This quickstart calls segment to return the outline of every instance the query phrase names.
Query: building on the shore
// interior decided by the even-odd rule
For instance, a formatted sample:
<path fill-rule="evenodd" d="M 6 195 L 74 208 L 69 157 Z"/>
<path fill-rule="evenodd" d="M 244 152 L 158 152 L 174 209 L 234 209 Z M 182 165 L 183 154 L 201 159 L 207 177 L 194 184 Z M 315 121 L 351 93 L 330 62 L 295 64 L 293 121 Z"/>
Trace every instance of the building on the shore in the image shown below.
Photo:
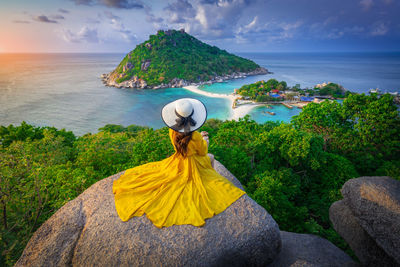
<path fill-rule="evenodd" d="M 312 102 L 314 99 L 314 97 L 302 96 L 300 97 L 300 101 L 307 102 Z"/>
<path fill-rule="evenodd" d="M 336 99 L 332 96 L 328 95 L 324 96 L 314 96 L 312 97 L 317 98 L 323 100 L 328 99 L 332 100 Z"/>
<path fill-rule="evenodd" d="M 283 91 L 283 94 L 287 95 L 288 94 L 294 94 L 298 95 L 299 93 L 295 91 L 291 90 L 287 90 Z"/>
<path fill-rule="evenodd" d="M 369 92 L 370 94 L 375 93 L 380 94 L 381 93 L 379 89 L 377 88 L 375 89 L 370 89 Z"/>
<path fill-rule="evenodd" d="M 276 98 L 282 97 L 282 96 L 276 93 L 271 94 L 270 92 L 269 96 Z"/>

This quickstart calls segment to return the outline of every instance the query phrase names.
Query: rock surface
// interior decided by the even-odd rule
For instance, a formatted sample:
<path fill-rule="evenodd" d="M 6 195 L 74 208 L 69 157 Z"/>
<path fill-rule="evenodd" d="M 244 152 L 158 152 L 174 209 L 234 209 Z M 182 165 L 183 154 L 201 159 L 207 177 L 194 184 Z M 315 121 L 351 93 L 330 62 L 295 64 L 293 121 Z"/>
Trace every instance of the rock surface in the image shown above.
<path fill-rule="evenodd" d="M 400 264 L 400 182 L 389 177 L 362 177 L 350 180 L 345 183 L 341 191 L 345 202 L 359 222 L 361 226 L 381 248 L 385 250 L 387 254 L 393 258 Z"/>
<path fill-rule="evenodd" d="M 343 200 L 333 203 L 329 211 L 329 215 L 335 229 L 349 244 L 362 263 L 367 266 L 400 266 L 400 182 L 389 177 L 360 177 L 346 182 L 341 189 Z"/>
<path fill-rule="evenodd" d="M 223 212 L 207 220 L 205 226 L 197 227 L 190 225 L 173 226 L 160 229 L 154 226 L 145 216 L 135 217 L 127 222 L 122 222 L 115 211 L 114 199 L 112 191 L 112 182 L 117 179 L 123 173 L 120 173 L 102 180 L 93 185 L 75 199 L 69 202 L 59 210 L 35 232 L 15 266 L 91 266 L 95 265 L 108 266 L 264 266 L 273 261 L 280 249 L 281 243 L 278 226 L 271 216 L 260 206 L 245 194 Z M 216 160 L 213 165 L 217 171 L 241 187 L 239 181 L 223 166 Z"/>
<path fill-rule="evenodd" d="M 349 256 L 330 242 L 329 241 L 317 236 L 309 234 L 300 234 L 282 231 L 280 232 L 282 243 L 282 248 L 280 253 L 273 263 L 268 266 L 271 267 L 286 267 L 290 266 L 293 267 L 298 266 L 309 267 L 313 266 L 318 267 L 326 266 L 335 267 L 333 266 L 343 267 L 358 266 Z"/>
<path fill-rule="evenodd" d="M 141 65 L 141 70 L 145 70 L 146 71 L 149 67 L 151 63 L 151 60 L 145 60 Z"/>
<path fill-rule="evenodd" d="M 376 243 L 360 225 L 349 208 L 344 202 L 343 199 L 332 204 L 329 210 L 329 216 L 334 228 L 350 246 L 362 264 L 366 266 L 396 266 L 395 261 L 387 255 L 383 249 L 379 247 Z"/>

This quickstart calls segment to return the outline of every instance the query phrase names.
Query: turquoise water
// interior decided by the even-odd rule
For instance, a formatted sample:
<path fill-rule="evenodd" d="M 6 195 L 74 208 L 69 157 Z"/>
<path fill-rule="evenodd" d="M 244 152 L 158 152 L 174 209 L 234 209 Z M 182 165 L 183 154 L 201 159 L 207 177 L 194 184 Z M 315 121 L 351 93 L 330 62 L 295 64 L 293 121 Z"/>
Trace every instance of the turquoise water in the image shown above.
<path fill-rule="evenodd" d="M 204 102 L 208 110 L 208 118 L 228 119 L 230 115 L 230 102 L 225 99 L 206 97 L 192 93 L 184 89 L 136 90 L 105 87 L 99 78 L 101 74 L 111 72 L 124 56 L 122 54 L 0 54 L 0 125 L 19 124 L 23 121 L 36 125 L 43 126 L 47 125 L 74 131 L 75 134 L 81 135 L 88 132 L 97 132 L 97 129 L 107 124 L 118 124 L 127 125 L 134 124 L 158 128 L 163 126 L 160 114 L 161 109 L 166 103 L 182 97 L 194 97 Z M 350 90 L 358 92 L 366 92 L 371 88 L 378 87 L 383 90 L 394 91 L 399 89 L 400 81 L 400 53 L 362 54 L 312 54 L 264 53 L 262 54 L 239 54 L 250 59 L 275 73 L 270 75 L 253 76 L 203 87 L 207 91 L 221 93 L 229 93 L 243 85 L 264 79 L 274 78 L 287 81 L 288 85 L 300 83 L 303 87 L 329 81 L 340 83 Z M 274 116 L 262 112 L 266 109 L 261 107 L 253 109 L 249 114 L 259 123 L 271 120 L 289 121 L 291 116 L 298 114 L 302 110 L 295 108 L 291 110 L 283 106 L 273 106 Z"/>
<path fill-rule="evenodd" d="M 224 94 L 228 94 L 233 93 L 234 89 L 239 88 L 244 85 L 247 84 L 253 83 L 262 80 L 267 80 L 273 77 L 270 75 L 258 75 L 256 76 L 251 76 L 244 78 L 230 80 L 219 83 L 215 83 L 210 85 L 205 85 L 201 86 L 201 89 L 205 91 Z"/>
<path fill-rule="evenodd" d="M 263 107 L 264 106 L 257 107 L 251 110 L 250 115 L 253 119 L 260 123 L 263 123 L 267 121 L 279 121 L 290 122 L 291 117 L 295 115 L 298 115 L 301 111 L 302 110 L 296 107 L 295 106 L 292 110 L 282 105 L 271 105 L 271 108 Z M 274 114 L 276 115 L 271 115 L 265 112 L 267 112 L 267 111 L 276 113 Z"/>

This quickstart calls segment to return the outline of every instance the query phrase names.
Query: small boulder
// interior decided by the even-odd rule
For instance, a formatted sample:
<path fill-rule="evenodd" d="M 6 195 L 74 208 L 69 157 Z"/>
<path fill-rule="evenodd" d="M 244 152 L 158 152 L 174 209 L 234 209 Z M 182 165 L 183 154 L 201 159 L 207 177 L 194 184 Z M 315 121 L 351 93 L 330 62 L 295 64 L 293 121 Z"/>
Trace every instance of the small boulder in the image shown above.
<path fill-rule="evenodd" d="M 377 244 L 381 248 L 400 265 L 400 182 L 389 177 L 359 177 L 361 178 L 352 179 L 346 182 L 342 188 L 341 192 L 344 198 L 344 202 L 348 206 L 360 225 Z"/>
<path fill-rule="evenodd" d="M 282 248 L 280 253 L 273 263 L 267 266 L 272 267 L 293 267 L 297 266 L 308 267 L 320 267 L 324 266 L 335 267 L 342 267 L 359 266 L 349 256 L 330 242 L 329 241 L 317 236 L 309 234 L 303 234 L 281 231 L 280 234 L 282 242 Z"/>
<path fill-rule="evenodd" d="M 265 266 L 273 261 L 279 252 L 281 244 L 278 225 L 267 212 L 246 194 L 236 201 L 223 212 L 207 220 L 203 227 L 197 227 L 190 225 L 176 225 L 160 229 L 154 226 L 147 216 L 135 217 L 123 223 L 116 213 L 112 188 L 113 181 L 119 178 L 122 172 L 99 181 L 93 185 L 75 199 L 69 202 L 60 209 L 35 232 L 15 266 L 91 266 L 96 263 L 103 266 Z M 215 159 L 214 164 L 216 170 L 236 185 L 241 187 L 240 182 L 223 166 Z"/>

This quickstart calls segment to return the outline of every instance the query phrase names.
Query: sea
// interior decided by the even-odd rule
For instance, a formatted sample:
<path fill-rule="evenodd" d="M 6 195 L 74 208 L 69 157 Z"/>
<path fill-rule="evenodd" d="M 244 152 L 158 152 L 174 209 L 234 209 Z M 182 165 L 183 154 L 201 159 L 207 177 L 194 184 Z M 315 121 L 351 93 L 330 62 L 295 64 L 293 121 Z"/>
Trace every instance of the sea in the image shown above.
<path fill-rule="evenodd" d="M 207 106 L 208 118 L 229 119 L 232 113 L 229 100 L 221 98 L 212 98 L 196 94 L 181 88 L 172 88 L 153 90 L 121 89 L 104 86 L 100 78 L 101 74 L 111 72 L 123 58 L 125 54 L 79 54 L 0 54 L 0 125 L 7 126 L 11 124 L 18 125 L 23 121 L 38 126 L 51 126 L 72 131 L 77 135 L 96 132 L 106 124 L 118 124 L 126 126 L 133 124 L 147 126 L 156 129 L 164 126 L 160 115 L 162 107 L 168 102 L 184 97 L 192 97 L 200 100 Z M 367 93 L 371 89 L 378 88 L 383 91 L 392 92 L 400 90 L 400 53 L 374 53 L 235 53 L 241 56 L 250 59 L 269 70 L 272 74 L 253 76 L 202 86 L 202 90 L 217 93 L 231 93 L 242 85 L 272 78 L 286 81 L 289 86 L 300 84 L 302 88 L 309 87 L 325 82 L 339 83 L 348 90 L 360 93 Z M 300 113 L 300 108 L 289 109 L 281 105 L 275 105 L 268 110 L 264 107 L 254 108 L 249 114 L 256 122 L 263 123 L 270 120 L 289 122 L 291 117 Z M 269 115 L 263 111 L 273 111 L 277 115 Z"/>

